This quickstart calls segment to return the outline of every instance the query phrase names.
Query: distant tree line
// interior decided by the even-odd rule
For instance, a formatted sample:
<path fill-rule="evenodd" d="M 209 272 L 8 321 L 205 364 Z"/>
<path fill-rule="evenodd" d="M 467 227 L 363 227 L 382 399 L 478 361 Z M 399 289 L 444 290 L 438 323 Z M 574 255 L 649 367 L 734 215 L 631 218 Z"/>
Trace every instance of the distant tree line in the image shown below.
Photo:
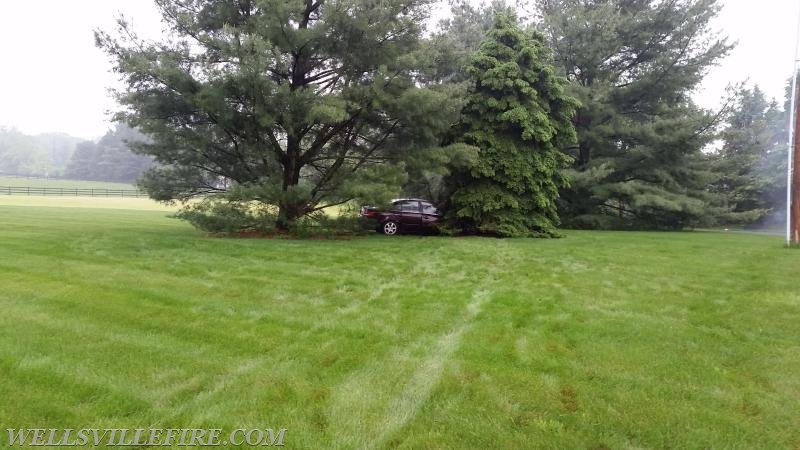
<path fill-rule="evenodd" d="M 0 175 L 32 176 L 132 183 L 136 181 L 151 164 L 152 157 L 134 154 L 129 147 L 129 143 L 146 139 L 142 134 L 124 124 L 117 124 L 114 129 L 108 131 L 98 142 L 84 140 L 64 134 L 55 133 L 32 136 L 26 135 L 14 129 L 0 128 Z"/>
<path fill-rule="evenodd" d="M 136 181 L 152 163 L 152 157 L 134 154 L 129 147 L 130 143 L 146 140 L 143 134 L 124 124 L 116 124 L 115 129 L 111 130 L 96 142 L 86 141 L 77 144 L 64 173 L 65 178 L 84 180 L 106 181 L 131 183 Z"/>
<path fill-rule="evenodd" d="M 40 134 L 33 136 L 27 135 L 13 128 L 0 128 L 0 174 L 31 176 L 58 176 L 62 175 L 68 163 L 75 146 L 82 139 L 59 133 Z"/>
<path fill-rule="evenodd" d="M 128 85 L 116 94 L 123 109 L 116 116 L 149 136 L 131 145 L 136 153 L 154 158 L 139 183 L 156 200 L 185 200 L 203 194 L 207 200 L 190 205 L 183 216 L 199 225 L 214 216 L 250 217 L 241 224 L 260 223 L 283 230 L 329 206 L 350 202 L 375 203 L 400 195 L 426 196 L 446 211 L 448 223 L 460 231 L 502 236 L 554 236 L 558 226 L 601 229 L 681 229 L 711 225 L 764 223 L 779 206 L 782 134 L 786 108 L 767 100 L 757 87 L 739 90 L 720 111 L 703 110 L 690 99 L 706 72 L 728 54 L 733 46 L 708 26 L 721 9 L 718 0 L 534 0 L 525 21 L 517 10 L 499 1 L 477 7 L 465 1 L 452 4 L 452 16 L 427 35 L 423 27 L 432 2 L 425 0 L 306 0 L 251 2 L 227 0 L 161 0 L 156 3 L 173 36 L 161 43 L 139 40 L 123 19 L 118 33 L 96 32 L 97 44 L 107 52 Z"/>

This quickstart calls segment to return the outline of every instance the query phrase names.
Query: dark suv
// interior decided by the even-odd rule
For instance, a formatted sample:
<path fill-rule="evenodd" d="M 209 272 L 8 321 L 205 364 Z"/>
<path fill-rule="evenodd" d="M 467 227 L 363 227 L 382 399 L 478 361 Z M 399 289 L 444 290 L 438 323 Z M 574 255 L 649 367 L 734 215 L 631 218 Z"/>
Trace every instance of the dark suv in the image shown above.
<path fill-rule="evenodd" d="M 412 198 L 394 199 L 388 208 L 382 209 L 370 206 L 365 206 L 361 208 L 360 216 L 377 220 L 377 231 L 387 235 L 394 235 L 398 233 L 415 232 L 434 232 L 441 217 L 440 212 L 428 200 Z"/>

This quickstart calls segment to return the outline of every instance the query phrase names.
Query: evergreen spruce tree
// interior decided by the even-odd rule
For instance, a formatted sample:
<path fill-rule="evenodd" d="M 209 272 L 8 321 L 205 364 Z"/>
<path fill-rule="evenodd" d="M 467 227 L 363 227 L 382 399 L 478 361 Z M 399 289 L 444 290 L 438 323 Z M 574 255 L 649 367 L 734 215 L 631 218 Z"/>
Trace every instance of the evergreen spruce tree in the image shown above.
<path fill-rule="evenodd" d="M 451 190 L 451 215 L 462 229 L 499 236 L 555 236 L 558 223 L 556 204 L 559 189 L 568 184 L 561 171 L 570 164 L 570 159 L 560 149 L 573 143 L 576 135 L 571 120 L 577 106 L 577 101 L 565 93 L 566 80 L 553 74 L 550 52 L 539 33 L 523 31 L 512 14 L 500 13 L 495 18 L 493 25 L 468 69 L 475 81 L 474 88 L 468 96 L 457 135 L 460 141 L 479 149 L 477 159 L 470 169 L 454 173 L 448 180 Z"/>

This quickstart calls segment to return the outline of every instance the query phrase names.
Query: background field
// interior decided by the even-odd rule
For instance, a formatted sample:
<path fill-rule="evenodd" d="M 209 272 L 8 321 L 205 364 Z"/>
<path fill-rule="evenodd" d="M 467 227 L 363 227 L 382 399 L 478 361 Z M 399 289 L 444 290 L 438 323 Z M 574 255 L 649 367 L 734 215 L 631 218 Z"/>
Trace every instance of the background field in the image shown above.
<path fill-rule="evenodd" d="M 1 204 L 0 210 L 0 422 L 7 428 L 287 428 L 286 448 L 800 448 L 800 251 L 782 249 L 781 237 L 726 233 L 632 233 L 568 232 L 564 240 L 535 240 L 376 236 L 351 240 L 312 241 L 209 238 L 160 211 Z"/>
<path fill-rule="evenodd" d="M 34 178 L 11 176 L 4 176 L 0 175 L 0 187 L 10 186 L 15 187 L 36 187 L 86 189 L 104 189 L 127 190 L 137 189 L 133 184 L 96 181 L 90 181 L 78 180 Z"/>
<path fill-rule="evenodd" d="M 146 210 L 155 211 L 174 212 L 178 210 L 181 205 L 167 205 L 145 198 L 96 197 L 50 196 L 30 196 L 4 195 L 0 194 L 0 206 L 41 207 L 63 207 L 101 209 Z M 84 213 L 75 211 L 75 214 L 81 215 Z"/>

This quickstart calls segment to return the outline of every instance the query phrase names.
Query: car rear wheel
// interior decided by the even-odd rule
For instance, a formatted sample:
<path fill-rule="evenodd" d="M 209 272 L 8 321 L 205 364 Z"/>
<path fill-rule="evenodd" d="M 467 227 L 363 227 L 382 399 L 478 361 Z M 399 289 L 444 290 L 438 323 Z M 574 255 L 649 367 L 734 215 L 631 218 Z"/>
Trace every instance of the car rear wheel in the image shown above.
<path fill-rule="evenodd" d="M 385 235 L 394 235 L 398 233 L 399 229 L 399 227 L 397 223 L 392 221 L 387 221 L 382 225 L 381 230 Z"/>

